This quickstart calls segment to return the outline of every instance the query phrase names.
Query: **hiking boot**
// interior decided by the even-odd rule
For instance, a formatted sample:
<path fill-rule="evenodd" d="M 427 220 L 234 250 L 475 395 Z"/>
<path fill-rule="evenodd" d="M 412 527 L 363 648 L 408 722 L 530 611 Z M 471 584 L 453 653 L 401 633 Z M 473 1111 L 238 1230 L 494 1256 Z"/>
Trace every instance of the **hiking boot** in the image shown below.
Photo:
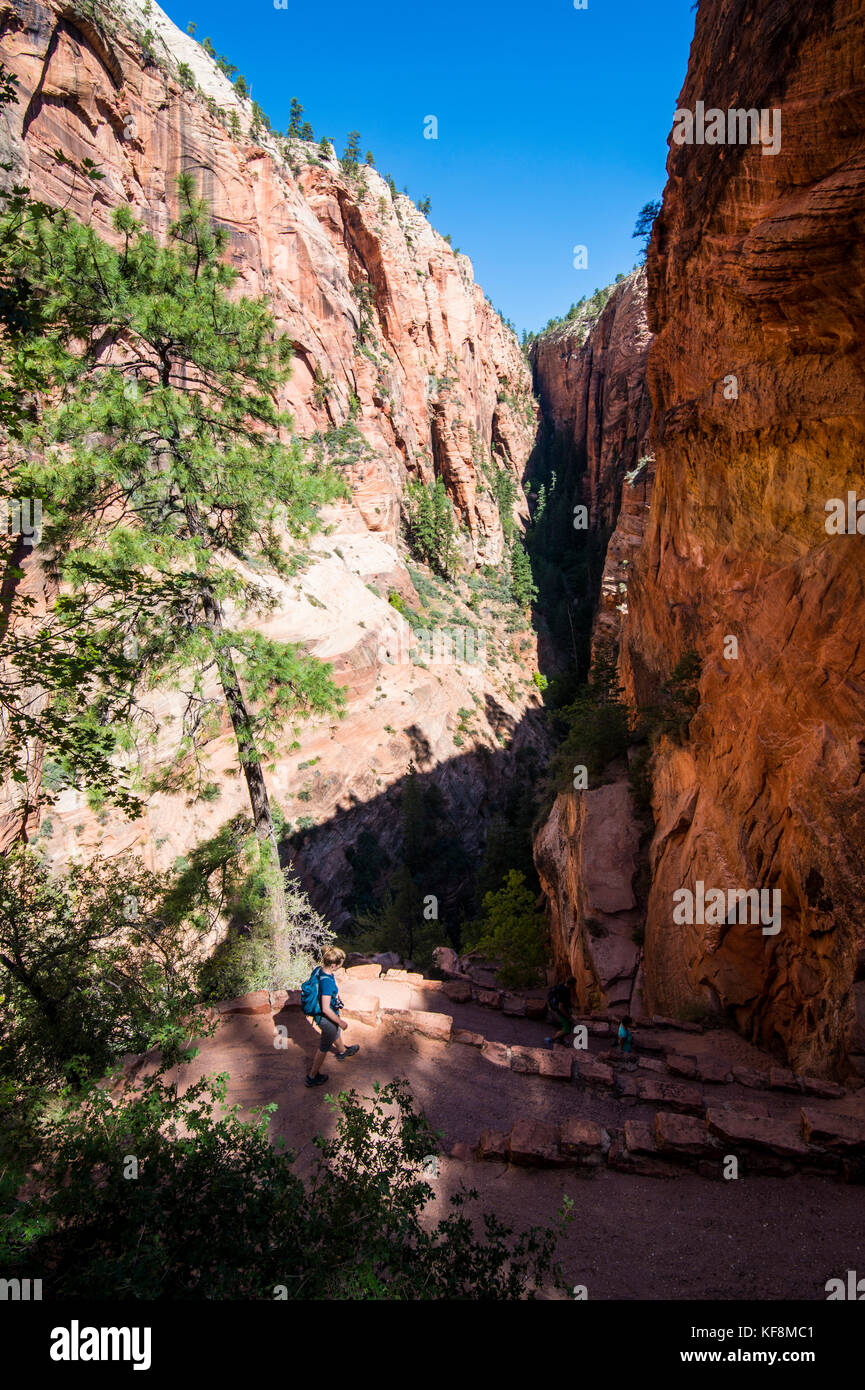
<path fill-rule="evenodd" d="M 315 1077 L 310 1077 L 308 1074 L 305 1078 L 305 1084 L 307 1088 L 312 1088 L 326 1084 L 329 1075 L 320 1073 Z"/>
<path fill-rule="evenodd" d="M 356 1055 L 359 1051 L 359 1045 L 346 1046 L 343 1052 L 334 1054 L 338 1060 L 342 1061 L 349 1057 Z"/>

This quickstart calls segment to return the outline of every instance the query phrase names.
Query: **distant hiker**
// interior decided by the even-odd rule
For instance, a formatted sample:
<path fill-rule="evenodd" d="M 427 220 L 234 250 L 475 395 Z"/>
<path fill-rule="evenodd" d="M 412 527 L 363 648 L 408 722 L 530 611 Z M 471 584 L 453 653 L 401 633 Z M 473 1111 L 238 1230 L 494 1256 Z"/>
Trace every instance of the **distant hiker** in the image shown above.
<path fill-rule="evenodd" d="M 630 1016 L 624 1016 L 619 1026 L 617 1034 L 617 1044 L 620 1051 L 627 1054 L 632 1053 L 633 1039 L 633 1034 L 630 1027 L 632 1020 Z"/>
<path fill-rule="evenodd" d="M 553 1048 L 556 1042 L 563 1041 L 573 1030 L 571 992 L 576 983 L 576 978 L 571 976 L 565 982 L 557 984 L 549 992 L 547 998 L 548 1007 L 554 1018 L 560 1026 L 557 1032 L 551 1037 L 545 1038 L 545 1044 L 549 1049 Z"/>
<path fill-rule="evenodd" d="M 305 1085 L 309 1088 L 326 1084 L 328 1075 L 319 1071 L 325 1056 L 332 1049 L 337 1059 L 342 1061 L 360 1051 L 358 1045 L 342 1046 L 339 1033 L 348 1027 L 348 1023 L 340 1018 L 340 1012 L 343 1007 L 332 971 L 341 967 L 345 959 L 345 953 L 339 947 L 329 946 L 324 949 L 320 966 L 316 968 L 302 987 L 301 996 L 303 1010 L 320 1029 L 321 1039 L 311 1070 L 306 1076 Z"/>

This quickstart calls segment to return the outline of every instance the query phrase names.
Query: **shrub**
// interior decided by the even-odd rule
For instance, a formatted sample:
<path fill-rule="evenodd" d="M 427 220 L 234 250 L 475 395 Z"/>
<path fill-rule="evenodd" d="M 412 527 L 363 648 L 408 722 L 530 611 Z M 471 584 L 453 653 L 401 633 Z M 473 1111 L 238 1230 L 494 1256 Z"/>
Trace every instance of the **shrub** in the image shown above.
<path fill-rule="evenodd" d="M 477 950 L 490 959 L 501 963 L 500 975 L 503 983 L 511 987 L 530 986 L 539 982 L 547 958 L 548 930 L 545 915 L 536 910 L 536 895 L 527 887 L 525 874 L 511 869 L 499 889 L 484 895 L 482 917 L 467 934 L 475 940 L 467 948 Z"/>
<path fill-rule="evenodd" d="M 432 1225 L 422 1219 L 434 1192 L 423 1176 L 424 1158 L 439 1151 L 438 1137 L 415 1107 L 406 1083 L 395 1080 L 366 1099 L 351 1091 L 331 1103 L 338 1116 L 333 1139 L 317 1139 L 319 1161 L 307 1183 L 294 1172 L 293 1154 L 271 1145 L 267 1130 L 275 1105 L 266 1106 L 249 1123 L 225 1107 L 225 1077 L 200 1079 L 180 1095 L 159 1073 L 114 1099 L 96 1086 L 77 1099 L 67 1095 L 63 1113 L 42 1128 L 38 1194 L 21 1204 L 7 1198 L 13 1234 L 0 1254 L 4 1275 L 16 1265 L 47 1271 L 54 1298 L 185 1299 L 399 1300 L 532 1298 L 546 1280 L 562 1290 L 566 1287 L 554 1258 L 559 1230 L 534 1228 L 517 1235 L 490 1214 L 481 1223 L 471 1221 L 475 1193 L 462 1189 L 450 1197 L 451 1212 Z M 138 1179 L 126 1180 L 121 1155 L 136 1155 Z M 558 1229 L 570 1219 L 572 1203 L 565 1202 Z"/>
<path fill-rule="evenodd" d="M 55 877 L 32 850 L 16 844 L 0 862 L 0 1075 L 14 1076 L 16 1083 L 52 1084 L 73 1058 L 78 1074 L 99 1074 L 119 1053 L 148 1049 L 156 1028 L 170 1024 L 193 1006 L 196 993 L 181 922 L 164 911 L 166 882 L 133 859 L 73 866 L 66 877 Z"/>

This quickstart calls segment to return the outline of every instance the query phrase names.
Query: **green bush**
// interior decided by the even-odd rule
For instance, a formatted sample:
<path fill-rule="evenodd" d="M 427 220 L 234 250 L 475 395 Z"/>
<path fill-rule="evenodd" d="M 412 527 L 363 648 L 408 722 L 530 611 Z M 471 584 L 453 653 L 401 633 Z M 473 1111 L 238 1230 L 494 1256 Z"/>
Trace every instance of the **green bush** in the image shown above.
<path fill-rule="evenodd" d="M 0 1075 L 20 1084 L 52 1085 L 73 1061 L 77 1074 L 97 1075 L 123 1052 L 144 1050 L 151 1045 L 155 1029 L 174 1022 L 195 1004 L 194 977 L 180 923 L 164 912 L 165 882 L 133 859 L 73 866 L 66 877 L 54 877 L 32 849 L 15 844 L 0 863 Z"/>
<path fill-rule="evenodd" d="M 536 909 L 536 896 L 526 884 L 525 874 L 511 869 L 499 888 L 484 895 L 482 918 L 466 933 L 469 938 L 468 949 L 476 950 L 501 965 L 500 976 L 504 984 L 511 987 L 532 986 L 542 981 L 544 967 L 548 957 L 548 929 L 545 915 Z"/>
<path fill-rule="evenodd" d="M 265 1106 L 248 1124 L 225 1106 L 225 1078 L 201 1078 L 181 1094 L 159 1073 L 113 1099 L 99 1086 L 65 1098 L 61 1113 L 45 1119 L 32 1151 L 19 1157 L 23 1173 L 38 1155 L 40 1182 L 27 1201 L 17 1202 L 8 1189 L 1 1195 L 8 1219 L 0 1266 L 5 1277 L 22 1268 L 44 1270 L 55 1299 L 359 1300 L 530 1299 L 544 1283 L 566 1288 L 554 1259 L 558 1230 L 533 1228 L 518 1235 L 491 1215 L 472 1221 L 475 1193 L 462 1190 L 450 1196 L 450 1212 L 433 1225 L 422 1218 L 435 1193 L 424 1177 L 424 1160 L 438 1152 L 439 1140 L 413 1102 L 406 1083 L 395 1081 L 364 1099 L 352 1091 L 331 1102 L 338 1114 L 334 1138 L 318 1140 L 318 1164 L 306 1183 L 294 1172 L 293 1155 L 271 1145 L 267 1125 L 276 1105 Z M 137 1158 L 137 1177 L 131 1181 L 124 1172 L 127 1154 Z M 566 1198 L 558 1229 L 570 1218 L 572 1205 Z"/>

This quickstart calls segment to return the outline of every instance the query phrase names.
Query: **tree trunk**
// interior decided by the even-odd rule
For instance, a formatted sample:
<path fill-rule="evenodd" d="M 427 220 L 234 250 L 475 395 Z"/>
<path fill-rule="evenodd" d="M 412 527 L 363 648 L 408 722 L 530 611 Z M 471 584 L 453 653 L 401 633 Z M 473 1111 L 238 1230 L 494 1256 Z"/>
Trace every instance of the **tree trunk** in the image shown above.
<path fill-rule="evenodd" d="M 216 640 L 214 647 L 216 665 L 235 735 L 240 763 L 246 780 L 252 813 L 255 835 L 260 845 L 261 861 L 267 877 L 270 908 L 268 916 L 273 930 L 285 928 L 287 919 L 278 848 L 264 775 L 255 741 L 254 730 L 231 653 Z M 224 635 L 221 606 L 207 585 L 202 587 L 202 600 L 208 628 L 217 640 Z"/>

